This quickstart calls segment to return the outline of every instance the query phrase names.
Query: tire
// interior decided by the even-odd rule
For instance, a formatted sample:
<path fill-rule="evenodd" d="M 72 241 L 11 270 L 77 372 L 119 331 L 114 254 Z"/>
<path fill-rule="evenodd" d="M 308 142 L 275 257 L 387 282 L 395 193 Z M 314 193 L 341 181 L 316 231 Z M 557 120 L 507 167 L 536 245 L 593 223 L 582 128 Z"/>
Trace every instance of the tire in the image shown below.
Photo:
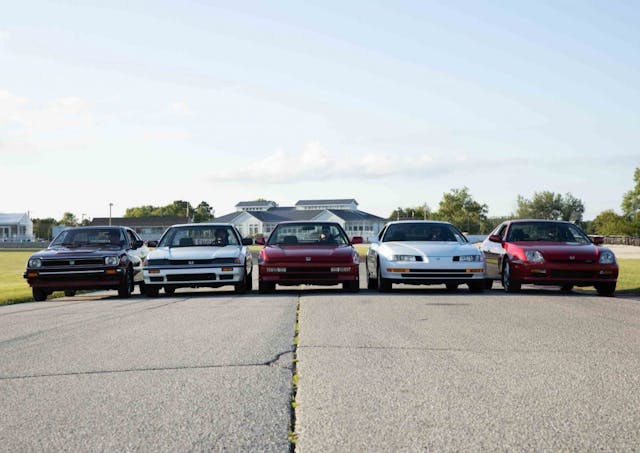
<path fill-rule="evenodd" d="M 133 275 L 131 269 L 127 269 L 123 278 L 118 287 L 118 293 L 119 297 L 124 298 L 129 298 L 133 291 L 134 282 L 133 281 Z"/>
<path fill-rule="evenodd" d="M 513 279 L 511 274 L 510 265 L 509 261 L 505 260 L 502 275 L 502 284 L 505 292 L 511 293 L 520 291 L 521 287 L 521 282 Z"/>
<path fill-rule="evenodd" d="M 247 292 L 251 292 L 253 289 L 253 275 L 252 273 L 248 273 L 246 279 L 246 290 Z"/>
<path fill-rule="evenodd" d="M 391 291 L 392 287 L 392 283 L 387 279 L 382 277 L 380 267 L 378 262 L 376 280 L 377 284 L 376 284 L 378 291 L 382 293 L 389 292 Z"/>
<path fill-rule="evenodd" d="M 144 288 L 144 293 L 146 297 L 149 297 L 154 298 L 158 297 L 160 288 L 158 286 L 154 285 L 145 285 Z"/>
<path fill-rule="evenodd" d="M 484 282 L 484 289 L 487 290 L 491 290 L 493 285 L 493 279 L 485 279 Z"/>
<path fill-rule="evenodd" d="M 612 282 L 614 283 L 599 283 L 594 285 L 597 292 L 599 296 L 609 297 L 613 297 L 615 293 L 616 283 L 617 282 Z"/>
<path fill-rule="evenodd" d="M 165 294 L 170 296 L 175 294 L 176 289 L 175 287 L 165 286 L 163 289 Z"/>
<path fill-rule="evenodd" d="M 359 291 L 359 280 L 355 280 L 357 281 L 345 282 L 342 283 L 343 291 L 347 292 L 351 292 L 354 293 Z"/>
<path fill-rule="evenodd" d="M 473 293 L 481 293 L 484 291 L 485 287 L 485 281 L 483 280 L 478 280 L 480 281 L 475 281 L 467 283 L 470 292 Z"/>
<path fill-rule="evenodd" d="M 459 285 L 456 283 L 447 283 L 446 286 L 446 291 L 449 292 L 453 292 L 457 291 Z"/>
<path fill-rule="evenodd" d="M 76 295 L 76 291 L 74 290 L 65 290 L 64 292 L 65 296 L 70 297 L 74 297 Z"/>
<path fill-rule="evenodd" d="M 259 293 L 264 294 L 269 294 L 274 292 L 275 290 L 275 283 L 271 282 L 265 282 L 259 281 L 259 288 L 258 286 Z"/>
<path fill-rule="evenodd" d="M 571 292 L 573 288 L 573 286 L 572 284 L 568 284 L 566 285 L 562 285 L 560 289 L 563 292 Z"/>
<path fill-rule="evenodd" d="M 377 289 L 377 280 L 374 278 L 372 278 L 369 272 L 368 266 L 366 266 L 367 284 L 367 288 L 371 290 L 373 290 Z"/>
<path fill-rule="evenodd" d="M 33 299 L 38 302 L 41 302 L 46 300 L 48 294 L 47 293 L 44 289 L 36 287 L 35 286 L 32 290 Z"/>
<path fill-rule="evenodd" d="M 243 276 L 243 277 L 239 282 L 234 284 L 234 293 L 239 294 L 245 294 L 247 290 L 247 274 L 245 270 Z"/>

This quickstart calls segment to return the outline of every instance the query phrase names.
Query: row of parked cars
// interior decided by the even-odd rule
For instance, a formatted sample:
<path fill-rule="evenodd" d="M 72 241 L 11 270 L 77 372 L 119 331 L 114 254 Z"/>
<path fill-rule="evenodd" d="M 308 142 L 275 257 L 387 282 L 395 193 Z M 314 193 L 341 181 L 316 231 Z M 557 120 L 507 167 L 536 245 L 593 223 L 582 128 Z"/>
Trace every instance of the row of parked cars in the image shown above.
<path fill-rule="evenodd" d="M 450 223 L 431 221 L 390 221 L 376 237 L 371 238 L 365 261 L 367 287 L 382 292 L 391 291 L 394 284 L 426 285 L 443 284 L 452 291 L 465 284 L 471 292 L 482 292 L 498 280 L 506 292 L 518 292 L 523 284 L 550 285 L 569 291 L 575 286 L 594 286 L 599 295 L 610 296 L 614 294 L 618 275 L 618 267 L 614 254 L 598 240 L 592 240 L 577 226 L 568 222 L 537 220 L 511 220 L 500 224 L 481 244 L 471 244 L 463 233 Z M 54 291 L 63 291 L 70 297 L 78 290 L 101 289 L 116 289 L 120 297 L 129 297 L 137 283 L 141 292 L 150 297 L 157 297 L 162 289 L 167 295 L 182 287 L 217 287 L 232 285 L 236 294 L 253 290 L 253 258 L 248 246 L 255 241 L 242 237 L 233 225 L 218 223 L 172 225 L 158 241 L 143 242 L 133 229 L 119 226 L 70 228 L 60 233 L 45 250 L 36 253 L 29 258 L 24 276 L 31 287 L 35 301 L 43 301 Z M 271 294 L 278 285 L 340 285 L 347 292 L 359 292 L 360 258 L 353 245 L 364 242 L 361 237 L 349 238 L 338 223 L 307 221 L 279 223 L 267 239 L 259 238 L 254 243 L 264 246 L 258 256 L 258 292 Z"/>

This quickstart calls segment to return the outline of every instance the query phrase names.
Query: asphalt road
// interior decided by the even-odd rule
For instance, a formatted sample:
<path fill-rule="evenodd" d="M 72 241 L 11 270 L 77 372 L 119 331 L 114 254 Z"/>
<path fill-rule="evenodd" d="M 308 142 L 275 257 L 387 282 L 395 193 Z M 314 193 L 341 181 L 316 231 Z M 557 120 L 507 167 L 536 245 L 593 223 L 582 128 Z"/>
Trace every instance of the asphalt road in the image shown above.
<path fill-rule="evenodd" d="M 473 295 L 464 289 L 452 294 L 438 288 L 408 287 L 383 295 L 368 290 L 349 295 L 336 289 L 291 289 L 266 297 L 255 294 L 237 296 L 225 289 L 208 292 L 177 292 L 174 297 L 120 299 L 112 292 L 0 308 L 0 451 L 191 451 L 214 450 L 289 451 L 291 383 L 296 315 L 299 306 L 299 342 L 296 353 L 299 382 L 296 398 L 296 451 L 607 450 L 640 450 L 640 301 L 536 289 L 510 296 L 499 290 Z"/>

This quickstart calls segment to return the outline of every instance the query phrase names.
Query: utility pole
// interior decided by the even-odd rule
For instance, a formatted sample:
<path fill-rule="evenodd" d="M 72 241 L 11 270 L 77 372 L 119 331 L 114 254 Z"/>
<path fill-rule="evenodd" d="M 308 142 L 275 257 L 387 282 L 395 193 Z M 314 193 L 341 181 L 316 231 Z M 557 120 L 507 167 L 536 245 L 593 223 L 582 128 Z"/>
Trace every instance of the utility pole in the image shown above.
<path fill-rule="evenodd" d="M 112 224 L 112 209 L 113 203 L 110 202 L 109 205 L 109 226 L 113 225 Z"/>

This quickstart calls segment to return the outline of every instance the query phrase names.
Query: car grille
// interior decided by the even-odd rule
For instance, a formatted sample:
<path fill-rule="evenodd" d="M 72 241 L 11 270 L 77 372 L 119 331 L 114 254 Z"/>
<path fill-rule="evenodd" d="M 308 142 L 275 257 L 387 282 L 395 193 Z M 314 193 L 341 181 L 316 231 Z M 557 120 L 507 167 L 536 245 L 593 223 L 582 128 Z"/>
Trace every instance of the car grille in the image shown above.
<path fill-rule="evenodd" d="M 560 278 L 583 279 L 588 279 L 593 278 L 596 276 L 593 271 L 571 270 L 551 270 L 550 274 L 552 278 Z"/>
<path fill-rule="evenodd" d="M 45 267 L 75 266 L 100 265 L 104 265 L 104 258 L 66 258 L 64 259 L 60 259 L 42 260 L 42 266 Z"/>
<path fill-rule="evenodd" d="M 156 259 L 152 259 L 148 261 L 148 265 L 158 266 L 162 265 L 183 266 L 187 266 L 192 265 L 196 266 L 207 265 L 214 265 L 237 264 L 233 258 L 216 258 L 214 259 L 188 259 L 180 260 Z"/>
<path fill-rule="evenodd" d="M 195 281 L 216 280 L 216 274 L 210 273 L 204 273 L 200 274 L 189 274 L 167 275 L 165 279 L 169 282 L 180 282 Z"/>

